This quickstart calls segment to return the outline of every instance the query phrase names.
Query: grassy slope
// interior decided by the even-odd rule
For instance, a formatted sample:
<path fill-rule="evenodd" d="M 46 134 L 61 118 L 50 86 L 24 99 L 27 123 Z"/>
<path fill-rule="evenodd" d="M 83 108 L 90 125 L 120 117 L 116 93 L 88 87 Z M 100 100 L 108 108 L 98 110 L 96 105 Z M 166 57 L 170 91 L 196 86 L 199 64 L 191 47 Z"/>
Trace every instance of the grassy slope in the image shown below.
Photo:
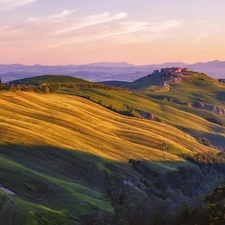
<path fill-rule="evenodd" d="M 113 81 L 108 81 L 98 82 L 98 83 L 106 85 L 111 85 L 116 87 L 120 87 L 127 86 L 129 83 L 130 85 L 130 82 L 122 81 L 117 81 L 111 80 Z"/>
<path fill-rule="evenodd" d="M 10 82 L 12 84 L 20 84 L 21 81 L 21 84 L 32 85 L 40 85 L 44 83 L 46 84 L 51 83 L 60 83 L 73 82 L 78 83 L 76 82 L 83 83 L 91 83 L 91 82 L 78 78 L 73 77 L 69 76 L 51 75 L 42 75 L 44 76 L 40 76 L 34 77 L 21 79 Z"/>
<path fill-rule="evenodd" d="M 107 213 L 112 213 L 111 204 L 105 198 L 105 193 L 113 168 L 118 168 L 119 171 L 128 171 L 122 176 L 135 175 L 127 163 L 129 159 L 145 160 L 154 169 L 163 172 L 175 169 L 179 166 L 191 166 L 192 164 L 181 157 L 183 153 L 194 152 L 207 152 L 213 150 L 202 145 L 184 132 L 165 124 L 119 115 L 83 98 L 58 94 L 40 94 L 21 92 L 1 92 L 0 97 L 0 151 L 1 171 L 0 175 L 1 185 L 14 192 L 16 196 L 12 196 L 0 191 L 1 213 L 0 217 L 3 224 L 32 224 L 36 222 L 47 222 L 63 224 L 75 224 L 78 217 L 92 211 L 105 209 Z M 162 151 L 162 146 L 166 144 L 170 151 Z M 176 152 L 178 155 L 171 154 Z"/>
<path fill-rule="evenodd" d="M 165 80 L 166 82 L 165 78 L 162 78 L 164 77 L 158 74 L 153 74 L 148 76 L 142 77 L 140 78 L 131 83 L 124 85 L 127 87 L 133 90 L 141 90 L 149 88 L 151 86 L 163 86 L 164 82 Z"/>
<path fill-rule="evenodd" d="M 216 96 L 225 92 L 225 88 L 221 86 L 217 86 L 212 89 L 203 89 L 201 90 L 190 88 L 189 84 L 185 86 L 181 83 L 181 84 L 171 88 L 170 92 L 155 93 L 139 91 L 133 92 L 122 92 L 94 89 L 74 89 L 62 88 L 57 91 L 60 93 L 64 93 L 87 97 L 96 102 L 101 101 L 101 104 L 108 107 L 110 106 L 118 111 L 126 111 L 130 109 L 137 109 L 152 113 L 157 116 L 165 123 L 183 130 L 196 137 L 208 137 L 212 143 L 218 147 L 223 148 L 225 143 L 225 127 L 207 121 L 206 118 L 216 118 L 225 124 L 225 118 L 218 115 L 213 112 L 203 109 L 199 109 L 163 100 L 167 97 L 174 98 L 185 102 L 194 102 L 193 98 L 197 95 L 203 97 L 204 94 L 204 103 L 211 104 L 221 107 L 225 104 L 223 100 L 218 100 Z"/>
<path fill-rule="evenodd" d="M 155 95 L 166 97 L 166 96 L 176 98 L 174 99 L 179 99 L 180 101 L 192 103 L 190 102 L 200 102 L 224 107 L 225 102 L 225 98 L 223 98 L 222 93 L 224 93 L 225 85 L 221 83 L 220 83 L 216 80 L 209 77 L 203 74 L 197 73 L 194 74 L 194 75 L 185 79 L 180 83 L 172 85 L 170 91 L 163 93 L 155 93 Z"/>
<path fill-rule="evenodd" d="M 182 111 L 202 118 L 198 121 L 204 126 L 207 127 L 208 132 L 201 130 L 191 130 L 189 124 L 185 127 L 182 128 L 182 130 L 187 131 L 192 135 L 198 136 L 199 135 L 205 136 L 211 140 L 213 144 L 223 149 L 225 142 L 224 135 L 224 127 L 218 126 L 214 124 L 209 123 L 201 119 L 212 118 L 217 120 L 225 124 L 225 118 L 209 110 L 205 109 L 201 109 L 190 107 L 177 103 L 170 102 L 174 100 L 183 103 L 191 104 L 194 103 L 198 103 L 204 105 L 208 105 L 213 107 L 217 107 L 225 109 L 225 85 L 220 83 L 216 80 L 209 77 L 203 74 L 197 73 L 196 72 L 193 76 L 183 79 L 182 83 L 175 84 L 171 85 L 169 92 L 159 93 L 146 93 L 146 96 L 151 97 L 157 99 L 156 102 L 165 104 Z M 197 127 L 198 122 L 195 121 L 196 127 Z M 190 124 L 193 120 L 191 116 Z M 216 137 L 218 134 L 221 138 Z"/>
<path fill-rule="evenodd" d="M 220 107 L 224 107 L 224 86 L 206 79 L 204 75 L 196 74 L 196 77 L 192 77 L 179 84 L 173 85 L 169 92 L 160 93 L 138 92 L 119 92 L 111 90 L 75 88 L 71 89 L 63 87 L 59 89 L 59 94 L 40 94 L 21 92 L 0 92 L 0 169 L 0 184 L 14 192 L 16 196 L 12 196 L 0 191 L 0 201 L 1 205 L 0 216 L 1 224 L 24 224 L 47 223 L 56 224 L 76 224 L 77 218 L 82 215 L 100 210 L 112 214 L 112 208 L 109 202 L 105 197 L 105 193 L 110 184 L 113 171 L 117 170 L 123 178 L 129 180 L 131 176 L 138 181 L 138 176 L 128 161 L 132 159 L 144 161 L 153 169 L 163 173 L 173 170 L 181 166 L 195 166 L 183 158 L 183 154 L 216 151 L 200 144 L 188 134 L 207 137 L 224 146 L 225 128 L 207 121 L 203 118 L 215 116 L 215 113 L 205 110 L 192 108 L 168 101 L 161 101 L 168 97 L 189 102 L 199 101 L 209 104 L 215 104 Z M 128 117 L 113 112 L 93 102 L 77 96 L 88 97 L 97 102 L 101 100 L 103 105 L 111 106 L 119 111 L 125 111 L 131 109 L 140 109 L 158 115 L 163 123 Z M 38 78 L 38 84 L 55 82 L 50 77 Z M 182 132 L 186 130 L 189 134 Z"/>
<path fill-rule="evenodd" d="M 176 140 L 186 140 L 198 148 L 205 149 L 194 140 L 194 139 L 173 127 L 160 123 L 122 116 L 85 99 L 79 97 L 60 95 L 56 94 L 40 95 L 32 93 L 25 93 L 21 92 L 13 93 L 7 92 L 1 94 L 1 129 L 6 139 L 0 138 L 4 144 L 9 140 L 13 143 L 19 140 L 25 145 L 32 145 L 41 144 L 55 146 L 62 148 L 83 150 L 83 151 L 92 153 L 105 158 L 125 162 L 132 157 L 155 161 L 162 161 L 161 153 L 158 149 L 157 140 L 155 146 L 151 144 L 151 138 L 164 141 L 170 145 L 181 149 L 188 150 L 187 143 L 178 144 Z M 166 158 L 180 161 L 178 157 L 165 153 Z M 136 143 L 133 143 L 133 136 L 138 135 Z M 5 129 L 8 133 L 4 134 Z M 139 148 L 135 151 L 135 147 Z M 16 129 L 16 136 L 14 133 Z"/>

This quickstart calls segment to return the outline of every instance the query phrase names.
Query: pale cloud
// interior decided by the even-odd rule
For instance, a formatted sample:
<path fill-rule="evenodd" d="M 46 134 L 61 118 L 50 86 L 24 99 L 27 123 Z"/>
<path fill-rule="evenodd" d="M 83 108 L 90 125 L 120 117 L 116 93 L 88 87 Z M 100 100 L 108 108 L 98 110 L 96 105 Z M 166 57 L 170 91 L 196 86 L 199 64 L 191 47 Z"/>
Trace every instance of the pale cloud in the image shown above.
<path fill-rule="evenodd" d="M 38 0 L 0 0 L 0 10 L 5 10 L 13 8 L 21 7 L 26 5 L 37 1 Z"/>
<path fill-rule="evenodd" d="M 147 22 L 139 21 L 129 21 L 125 22 L 121 22 L 119 25 L 120 29 L 121 29 L 124 31 L 122 32 L 123 34 L 125 30 L 125 33 L 130 33 L 144 30 L 148 29 L 152 27 L 151 23 Z"/>
<path fill-rule="evenodd" d="M 14 43 L 25 43 L 30 40 L 38 40 L 38 44 L 52 42 L 56 40 L 62 42 L 66 40 L 62 35 L 57 34 L 62 37 L 57 38 L 56 34 L 60 30 L 66 27 L 70 27 L 75 24 L 77 29 L 109 22 L 121 19 L 126 17 L 126 13 L 121 13 L 113 14 L 105 13 L 78 18 L 70 16 L 75 10 L 63 10 L 61 13 L 52 15 L 45 17 L 40 18 L 34 17 L 28 18 L 27 22 L 18 25 L 1 27 L 0 30 L 1 31 L 0 36 L 0 41 L 5 41 L 9 43 L 14 41 Z M 65 36 L 68 37 L 67 33 Z M 87 33 L 89 31 L 84 31 Z M 76 35 L 74 36 L 80 36 Z"/>
<path fill-rule="evenodd" d="M 108 22 L 115 20 L 118 20 L 123 19 L 127 17 L 127 13 L 123 12 L 121 13 L 119 13 L 112 15 L 109 13 L 104 13 L 96 15 L 89 16 L 76 19 L 70 22 L 74 23 L 74 25 L 72 26 L 68 26 L 68 27 L 64 29 L 58 30 L 55 34 L 67 33 L 72 31 L 86 27 L 95 25 Z"/>
<path fill-rule="evenodd" d="M 144 21 L 138 22 L 133 21 L 131 22 L 125 22 L 120 24 L 121 28 L 116 31 L 113 33 L 109 33 L 105 36 L 108 37 L 113 37 L 115 41 L 117 39 L 118 43 L 121 43 L 122 39 L 124 44 L 128 44 L 140 42 L 144 42 L 148 41 L 153 40 L 157 37 L 163 35 L 164 37 L 164 32 L 172 28 L 176 28 L 177 27 L 183 23 L 183 21 L 177 21 L 171 20 L 173 21 L 167 21 L 155 23 L 143 22 Z"/>
<path fill-rule="evenodd" d="M 204 33 L 197 35 L 197 37 L 192 41 L 191 41 L 190 45 L 194 44 L 199 41 L 208 36 L 210 34 Z"/>
<path fill-rule="evenodd" d="M 48 47 L 56 47 L 65 45 L 69 45 L 77 43 L 86 42 L 92 42 L 101 41 L 105 40 L 110 39 L 119 43 L 125 44 L 126 43 L 140 42 L 141 41 L 152 40 L 155 36 L 159 35 L 169 29 L 179 26 L 183 21 L 176 21 L 166 21 L 158 23 L 153 23 L 141 21 L 131 21 L 121 22 L 105 26 L 101 26 L 93 28 L 97 31 L 93 34 L 92 30 L 88 29 L 81 33 L 77 33 L 73 32 L 73 35 L 69 36 L 67 35 L 63 41 L 53 44 L 48 45 Z"/>
<path fill-rule="evenodd" d="M 183 22 L 184 21 L 172 20 L 168 20 L 170 21 L 166 21 L 156 24 L 155 23 L 152 29 L 152 31 L 162 31 L 172 28 L 174 28 L 181 25 Z"/>
<path fill-rule="evenodd" d="M 96 27 L 94 28 L 96 32 L 94 34 L 91 29 L 86 29 L 82 32 L 77 33 L 73 33 L 73 35 L 68 37 L 68 36 L 65 37 L 62 42 L 59 42 L 55 44 L 51 44 L 47 46 L 49 47 L 56 47 L 64 45 L 69 45 L 77 43 L 88 42 L 103 41 L 101 40 L 112 38 L 114 39 L 118 37 L 118 38 L 122 39 L 121 35 L 122 36 L 124 37 L 128 35 L 131 35 L 138 32 L 150 29 L 151 25 L 151 23 L 139 21 L 141 22 L 133 21 L 126 21 L 128 22 L 123 22 L 112 24 L 109 25 Z M 55 37 L 60 37 L 61 35 L 60 36 L 56 35 Z"/>
<path fill-rule="evenodd" d="M 182 24 L 182 21 L 166 21 L 157 23 L 153 23 L 140 21 L 139 22 L 135 21 L 128 21 L 126 22 L 122 22 L 113 27 L 109 27 L 108 29 L 103 36 L 103 37 L 118 36 L 130 34 L 130 35 L 134 36 L 133 40 L 138 40 L 139 38 L 143 40 L 143 36 L 150 37 L 148 36 L 158 35 L 163 32 L 171 28 L 177 27 L 178 26 Z"/>
<path fill-rule="evenodd" d="M 74 12 L 76 10 L 64 10 L 59 14 L 58 14 L 47 17 L 47 19 L 58 19 L 66 17 Z"/>
<path fill-rule="evenodd" d="M 34 43 L 35 43 L 34 48 L 52 47 L 56 48 L 63 45 L 65 48 L 74 46 L 78 43 L 96 43 L 100 41 L 111 44 L 126 43 L 148 41 L 153 39 L 158 35 L 163 35 L 167 30 L 175 28 L 181 25 L 184 21 L 173 20 L 158 22 L 141 21 L 129 20 L 129 16 L 126 12 L 116 13 L 104 13 L 82 17 L 74 17 L 74 10 L 64 10 L 59 13 L 40 18 L 34 17 L 29 18 L 25 23 L 16 25 L 9 27 L 8 26 L 0 27 L 0 41 L 8 44 L 22 47 Z"/>
<path fill-rule="evenodd" d="M 196 22 L 196 24 L 203 24 L 209 22 L 206 20 L 203 20 Z"/>
<path fill-rule="evenodd" d="M 27 20 L 30 22 L 39 22 L 40 20 L 40 18 L 35 17 L 31 17 Z"/>
<path fill-rule="evenodd" d="M 9 42 L 13 40 L 13 41 L 17 39 L 19 39 L 18 36 L 21 36 L 21 38 L 25 38 L 22 35 L 27 33 L 27 28 L 25 27 L 17 27 L 19 28 L 15 27 L 13 28 L 5 26 L 6 27 L 0 27 L 0 41 Z"/>
<path fill-rule="evenodd" d="M 36 22 L 34 23 L 40 22 L 44 22 L 44 23 L 46 22 L 57 21 L 57 22 L 62 19 L 66 18 L 76 10 L 63 10 L 61 13 L 52 15 L 49 16 L 44 18 L 32 17 L 28 18 L 28 21 L 31 22 Z"/>

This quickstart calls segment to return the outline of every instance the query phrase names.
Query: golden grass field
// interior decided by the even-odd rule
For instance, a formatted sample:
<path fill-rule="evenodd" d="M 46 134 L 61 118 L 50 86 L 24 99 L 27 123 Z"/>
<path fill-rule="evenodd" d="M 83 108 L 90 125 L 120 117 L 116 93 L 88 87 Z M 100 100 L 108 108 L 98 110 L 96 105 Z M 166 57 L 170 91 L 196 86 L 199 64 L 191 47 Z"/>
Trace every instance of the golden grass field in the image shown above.
<path fill-rule="evenodd" d="M 126 162 L 130 159 L 145 160 L 152 164 L 153 168 L 159 166 L 162 170 L 174 169 L 179 166 L 190 164 L 182 156 L 189 153 L 195 154 L 201 152 L 216 151 L 198 143 L 193 137 L 171 126 L 158 122 L 124 116 L 111 111 L 95 103 L 80 97 L 61 94 L 39 94 L 33 93 L 16 91 L 18 92 L 4 92 L 0 93 L 0 144 L 16 144 L 28 146 L 54 146 L 65 149 L 78 150 L 94 154 L 104 158 L 111 159 L 120 162 Z"/>

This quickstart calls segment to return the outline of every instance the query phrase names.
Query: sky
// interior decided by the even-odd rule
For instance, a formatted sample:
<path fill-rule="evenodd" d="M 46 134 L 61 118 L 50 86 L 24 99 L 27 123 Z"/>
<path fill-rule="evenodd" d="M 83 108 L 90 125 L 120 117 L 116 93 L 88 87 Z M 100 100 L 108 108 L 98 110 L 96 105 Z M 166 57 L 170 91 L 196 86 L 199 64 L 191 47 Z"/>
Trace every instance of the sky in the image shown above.
<path fill-rule="evenodd" d="M 99 62 L 126 62 L 138 65 L 155 64 L 167 62 L 183 62 L 187 63 L 204 62 L 215 60 L 225 61 L 225 0 L 188 0 L 184 1 L 178 0 L 115 0 L 111 1 L 99 0 L 0 0 L 0 64 L 7 64 L 20 63 L 26 65 L 40 64 L 45 65 L 57 65 L 80 64 Z"/>

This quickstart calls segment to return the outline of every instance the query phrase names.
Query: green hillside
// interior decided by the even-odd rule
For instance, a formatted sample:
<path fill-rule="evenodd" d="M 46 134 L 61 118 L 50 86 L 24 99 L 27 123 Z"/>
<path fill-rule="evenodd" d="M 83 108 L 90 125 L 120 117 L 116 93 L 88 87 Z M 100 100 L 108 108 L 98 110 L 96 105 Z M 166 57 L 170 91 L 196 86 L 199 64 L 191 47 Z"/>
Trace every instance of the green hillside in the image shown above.
<path fill-rule="evenodd" d="M 220 97 L 224 91 L 225 85 L 221 83 L 216 80 L 211 78 L 204 74 L 198 73 L 194 73 L 193 75 L 182 80 L 182 82 L 178 83 L 174 83 L 170 85 L 170 90 L 166 92 L 164 93 L 166 94 L 158 93 L 152 93 L 156 96 L 160 96 L 164 97 L 165 96 L 174 98 L 179 100 L 180 101 L 193 102 L 198 101 L 204 103 L 212 104 L 216 104 L 220 103 L 224 104 L 225 100 L 223 97 Z"/>
<path fill-rule="evenodd" d="M 225 100 L 223 96 L 225 92 L 225 86 L 217 81 L 203 74 L 195 73 L 190 77 L 183 79 L 183 82 L 171 84 L 169 90 L 155 91 L 144 90 L 130 91 L 121 91 L 90 88 L 81 88 L 77 89 L 63 87 L 58 89 L 57 93 L 65 93 L 79 96 L 87 98 L 106 107 L 122 114 L 133 116 L 141 118 L 144 117 L 137 111 L 141 111 L 152 114 L 162 122 L 178 128 L 188 133 L 198 139 L 204 137 L 210 140 L 212 144 L 224 150 L 225 142 Z M 138 79 L 134 84 L 141 84 Z M 150 79 L 149 76 L 141 79 Z"/>
<path fill-rule="evenodd" d="M 162 87 L 164 83 L 166 80 L 163 76 L 163 75 L 157 73 L 153 73 L 153 74 L 143 77 L 140 78 L 131 83 L 125 85 L 128 87 L 133 90 L 142 90 L 153 87 Z"/>
<path fill-rule="evenodd" d="M 217 88 L 223 86 L 224 88 L 224 84 L 215 79 L 211 78 L 204 74 L 196 72 L 190 71 L 187 72 L 175 73 L 171 75 L 170 73 L 158 72 L 154 72 L 144 77 L 142 77 L 138 79 L 133 82 L 127 84 L 123 84 L 133 90 L 150 90 L 154 91 L 154 87 L 163 88 L 164 84 L 164 82 L 169 81 L 170 84 L 176 84 L 178 83 L 187 88 L 199 88 L 204 87 L 204 89 Z M 179 78 L 180 76 L 180 81 L 175 81 L 174 77 L 175 78 Z"/>
<path fill-rule="evenodd" d="M 117 87 L 124 87 L 129 85 L 130 83 L 131 82 L 121 81 L 104 81 L 102 82 L 98 82 L 98 83 L 106 85 L 111 85 Z"/>
<path fill-rule="evenodd" d="M 40 76 L 34 77 L 21 79 L 19 80 L 15 80 L 9 83 L 13 84 L 17 84 L 34 85 L 38 85 L 54 83 L 66 83 L 70 82 L 75 83 L 91 83 L 91 82 L 83 80 L 83 79 L 73 77 L 69 76 L 59 75 L 42 75 L 44 76 Z"/>
<path fill-rule="evenodd" d="M 202 74 L 192 72 L 191 76 L 184 77 L 181 82 L 170 82 L 167 88 L 162 87 L 167 77 L 154 76 L 154 81 L 147 83 L 145 79 L 151 80 L 150 76 L 139 79 L 132 84 L 139 90 L 131 91 L 127 89 L 91 83 L 74 78 L 59 76 L 45 76 L 30 78 L 30 83 L 24 83 L 23 88 L 2 88 L 0 96 L 0 224 L 20 225 L 39 224 L 115 224 L 174 225 L 203 224 L 210 225 L 218 218 L 222 225 L 225 221 L 220 203 L 224 199 L 214 197 L 222 188 L 212 190 L 225 182 L 225 161 L 224 157 L 225 135 L 225 117 L 222 112 L 225 107 L 225 85 Z M 35 89 L 27 89 L 26 85 L 43 85 L 53 92 L 42 89 L 36 94 Z M 205 197 L 208 192 L 212 193 Z"/>
<path fill-rule="evenodd" d="M 11 196 L 3 191 L 0 192 L 2 205 L 1 212 L 1 221 L 5 221 L 5 224 L 30 224 L 37 223 L 44 224 L 50 220 L 50 224 L 54 223 L 65 224 L 77 224 L 85 215 L 91 218 L 91 213 L 98 215 L 100 221 L 112 218 L 113 209 L 109 199 L 105 197 L 106 192 L 112 187 L 117 189 L 117 183 L 136 178 L 141 179 L 142 175 L 138 174 L 132 167 L 128 160 L 146 160 L 148 165 L 164 173 L 182 166 L 192 165 L 186 159 L 162 150 L 167 148 L 178 149 L 185 152 L 191 152 L 188 146 L 188 142 L 192 143 L 196 148 L 204 152 L 213 151 L 173 128 L 167 130 L 167 125 L 158 126 L 157 122 L 153 123 L 143 121 L 138 119 L 121 116 L 83 98 L 62 95 L 48 94 L 43 95 L 18 91 L 20 92 L 2 92 L 0 102 L 1 106 L 1 143 L 0 147 L 1 163 L 1 186 L 16 194 Z M 180 145 L 176 143 L 177 135 L 185 141 Z M 171 133 L 174 129 L 176 136 Z M 135 122 L 136 126 L 132 127 Z"/>

